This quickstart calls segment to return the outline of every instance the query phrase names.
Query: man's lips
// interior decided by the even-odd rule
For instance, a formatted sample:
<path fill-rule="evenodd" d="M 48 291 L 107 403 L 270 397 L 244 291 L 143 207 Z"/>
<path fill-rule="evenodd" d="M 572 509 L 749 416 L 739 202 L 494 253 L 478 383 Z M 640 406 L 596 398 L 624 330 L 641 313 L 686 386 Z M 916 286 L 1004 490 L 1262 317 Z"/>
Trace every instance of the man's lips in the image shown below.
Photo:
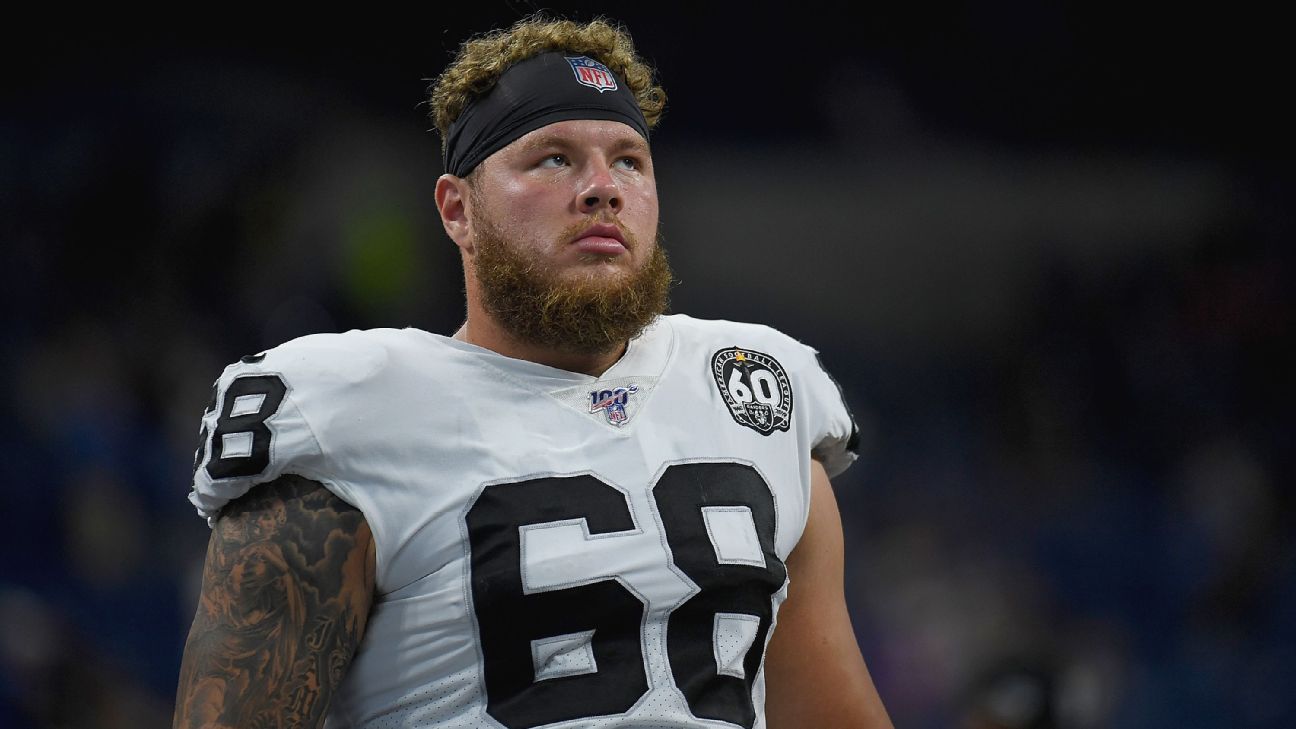
<path fill-rule="evenodd" d="M 627 250 L 623 234 L 616 225 L 608 224 L 596 224 L 589 227 L 576 237 L 573 243 L 582 253 L 586 253 L 602 255 L 617 255 Z"/>

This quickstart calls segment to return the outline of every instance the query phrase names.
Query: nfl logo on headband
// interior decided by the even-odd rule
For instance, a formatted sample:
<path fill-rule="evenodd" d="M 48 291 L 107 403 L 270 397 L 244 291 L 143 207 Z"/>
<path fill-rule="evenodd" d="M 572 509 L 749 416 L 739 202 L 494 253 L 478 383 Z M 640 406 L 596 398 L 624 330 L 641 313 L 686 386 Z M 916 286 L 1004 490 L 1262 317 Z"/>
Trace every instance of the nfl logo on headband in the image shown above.
<path fill-rule="evenodd" d="M 614 91 L 618 88 L 616 79 L 610 70 L 604 65 L 590 58 L 583 56 L 577 57 L 565 57 L 571 66 L 576 79 L 580 83 L 595 89 L 601 93 L 605 91 Z"/>

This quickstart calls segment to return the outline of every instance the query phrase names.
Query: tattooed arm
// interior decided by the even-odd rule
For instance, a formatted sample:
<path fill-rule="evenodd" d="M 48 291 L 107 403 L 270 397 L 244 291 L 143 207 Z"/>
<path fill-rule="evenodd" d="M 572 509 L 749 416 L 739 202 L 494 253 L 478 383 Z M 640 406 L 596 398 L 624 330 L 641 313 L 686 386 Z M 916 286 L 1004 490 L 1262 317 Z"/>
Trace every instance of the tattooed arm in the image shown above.
<path fill-rule="evenodd" d="M 184 649 L 174 722 L 174 728 L 318 727 L 363 634 L 374 591 L 375 556 L 371 532 L 362 514 L 317 483 L 292 474 L 259 486 L 225 507 L 214 527 L 207 552 L 200 603 Z"/>

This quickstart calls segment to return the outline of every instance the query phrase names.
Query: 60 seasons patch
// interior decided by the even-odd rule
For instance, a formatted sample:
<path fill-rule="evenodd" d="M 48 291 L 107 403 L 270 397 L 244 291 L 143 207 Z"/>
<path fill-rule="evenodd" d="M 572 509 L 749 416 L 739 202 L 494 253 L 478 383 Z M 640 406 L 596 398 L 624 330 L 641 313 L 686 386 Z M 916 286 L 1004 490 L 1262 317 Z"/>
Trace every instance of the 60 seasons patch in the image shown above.
<path fill-rule="evenodd" d="M 793 395 L 789 379 L 783 367 L 770 355 L 752 350 L 734 347 L 718 351 L 712 356 L 711 370 L 719 390 L 736 422 L 750 428 L 763 435 L 769 435 L 776 430 L 787 431 L 790 426 L 790 417 L 793 405 Z"/>

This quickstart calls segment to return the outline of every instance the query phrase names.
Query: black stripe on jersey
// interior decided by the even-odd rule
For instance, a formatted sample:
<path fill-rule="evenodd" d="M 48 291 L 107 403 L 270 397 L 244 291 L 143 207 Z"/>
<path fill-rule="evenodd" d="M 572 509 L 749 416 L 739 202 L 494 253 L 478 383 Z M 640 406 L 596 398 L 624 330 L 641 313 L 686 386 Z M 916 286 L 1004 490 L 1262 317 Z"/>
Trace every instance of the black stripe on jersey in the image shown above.
<path fill-rule="evenodd" d="M 860 441 L 860 434 L 857 422 L 849 405 L 843 389 L 841 385 L 826 367 L 819 352 L 815 351 L 815 358 L 820 368 L 838 390 L 839 396 L 851 422 L 851 434 L 846 445 L 846 449 L 852 453 L 858 455 L 858 449 Z"/>

